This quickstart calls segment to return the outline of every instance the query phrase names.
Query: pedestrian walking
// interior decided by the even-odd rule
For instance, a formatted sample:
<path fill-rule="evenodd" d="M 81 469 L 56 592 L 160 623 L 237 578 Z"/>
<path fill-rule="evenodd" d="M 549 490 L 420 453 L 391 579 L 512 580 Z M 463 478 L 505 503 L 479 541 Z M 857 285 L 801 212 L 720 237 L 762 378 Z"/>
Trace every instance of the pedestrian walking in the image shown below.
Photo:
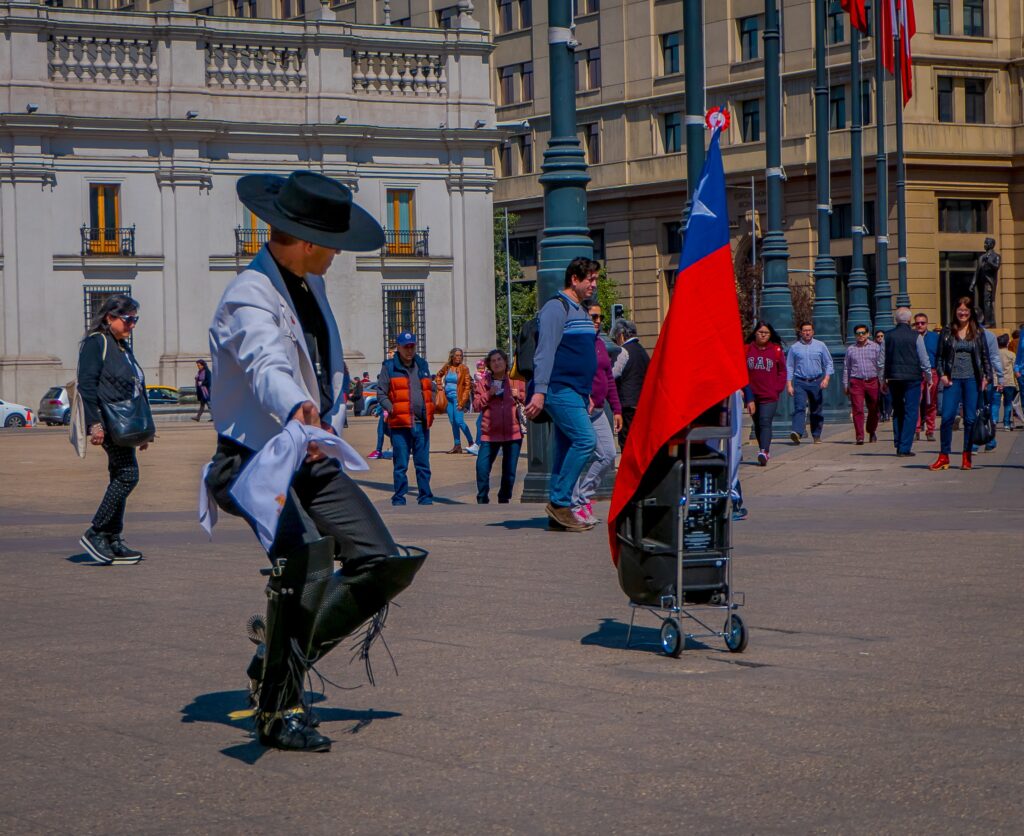
<path fill-rule="evenodd" d="M 351 385 L 349 391 L 349 400 L 352 406 L 352 410 L 356 416 L 362 414 L 364 399 L 364 386 L 362 377 L 355 377 Z"/>
<path fill-rule="evenodd" d="M 545 303 L 540 312 L 537 346 L 534 356 L 534 375 L 528 390 L 530 397 L 524 411 L 528 419 L 535 420 L 545 412 L 552 422 L 554 447 L 549 489 L 549 502 L 545 509 L 553 528 L 576 532 L 588 530 L 593 525 L 580 523 L 572 513 L 572 490 L 595 448 L 596 441 L 588 410 L 588 404 L 597 362 L 593 344 L 596 336 L 583 302 L 594 294 L 600 265 L 593 260 L 581 257 L 572 260 L 565 270 L 564 289 Z"/>
<path fill-rule="evenodd" d="M 923 426 L 926 433 L 926 440 L 933 442 L 938 411 L 939 393 L 939 375 L 937 365 L 937 354 L 939 343 L 939 333 L 930 329 L 928 316 L 924 313 L 916 313 L 914 317 L 914 327 L 922 337 L 931 369 L 928 379 L 922 383 L 920 406 L 916 429 L 915 439 L 920 441 L 920 434 Z"/>
<path fill-rule="evenodd" d="M 613 362 L 612 370 L 622 411 L 622 428 L 618 434 L 620 449 L 625 447 L 631 425 L 636 412 L 650 360 L 650 356 L 639 340 L 635 323 L 628 319 L 618 318 L 611 328 L 610 337 L 622 349 Z"/>
<path fill-rule="evenodd" d="M 790 438 L 794 444 L 799 444 L 804 434 L 806 417 L 809 407 L 811 433 L 814 443 L 820 443 L 824 422 L 824 394 L 834 370 L 831 354 L 824 343 L 814 338 L 814 325 L 810 321 L 799 324 L 799 340 L 791 345 L 787 354 L 787 392 L 794 400 L 794 408 Z"/>
<path fill-rule="evenodd" d="M 965 296 L 957 300 L 953 321 L 945 328 L 940 336 L 938 358 L 941 381 L 944 387 L 940 429 L 940 455 L 929 467 L 932 471 L 949 469 L 955 419 L 962 406 L 963 412 L 963 437 L 962 470 L 972 469 L 972 433 L 980 398 L 990 383 L 988 376 L 991 365 L 988 356 L 987 343 L 978 320 L 973 300 Z"/>
<path fill-rule="evenodd" d="M 1013 403 L 1019 391 L 1016 376 L 1013 370 L 1015 362 L 1015 356 L 1009 349 L 1010 337 L 1004 334 L 999 336 L 997 342 L 999 349 L 999 353 L 1004 373 L 1004 383 L 1002 393 L 1002 423 L 1004 430 L 1009 431 L 1013 429 Z M 998 410 L 995 419 L 999 420 Z"/>
<path fill-rule="evenodd" d="M 746 340 L 746 352 L 749 382 L 744 391 L 744 401 L 751 417 L 759 448 L 757 459 L 759 466 L 766 466 L 770 459 L 773 422 L 781 395 L 786 388 L 786 360 L 781 337 L 769 322 L 761 321 L 757 322 Z"/>
<path fill-rule="evenodd" d="M 485 359 L 486 374 L 475 378 L 473 403 L 481 418 L 481 426 L 478 436 L 479 449 L 476 462 L 477 504 L 489 504 L 490 471 L 500 451 L 502 458 L 501 477 L 498 498 L 499 504 L 508 504 L 511 499 L 523 437 L 518 415 L 519 409 L 525 401 L 525 388 L 521 381 L 511 380 L 508 376 L 509 363 L 507 355 L 499 349 L 492 349 Z"/>
<path fill-rule="evenodd" d="M 427 361 L 416 353 L 416 335 L 407 331 L 398 335 L 396 340 L 397 348 L 393 357 L 383 363 L 378 379 L 378 395 L 381 406 L 388 413 L 387 422 L 392 442 L 394 491 L 391 501 L 393 506 L 405 506 L 409 483 L 407 474 L 410 456 L 413 460 L 418 493 L 417 502 L 421 505 L 433 505 L 433 495 L 430 487 L 431 471 L 429 457 L 429 436 L 435 413 L 434 398 L 438 386 L 429 371 Z"/>
<path fill-rule="evenodd" d="M 192 421 L 199 422 L 203 414 L 209 407 L 212 376 L 205 360 L 201 359 L 196 360 L 197 371 L 195 377 L 195 386 L 196 394 L 199 405 L 196 415 L 192 417 Z"/>
<path fill-rule="evenodd" d="M 616 454 L 615 435 L 622 427 L 622 412 L 612 371 L 611 358 L 599 333 L 603 317 L 601 305 L 590 303 L 588 310 L 597 338 L 594 342 L 597 364 L 597 368 L 593 379 L 589 403 L 590 417 L 595 436 L 595 449 L 593 461 L 579 478 L 573 490 L 573 514 L 577 521 L 584 524 L 595 525 L 599 522 L 593 511 L 593 498 L 608 470 L 614 467 Z M 612 421 L 607 417 L 606 404 L 611 407 Z"/>
<path fill-rule="evenodd" d="M 878 362 L 878 369 L 883 377 L 883 388 L 892 395 L 893 411 L 893 441 L 897 457 L 913 456 L 912 448 L 918 419 L 922 386 L 930 380 L 931 368 L 923 336 L 911 327 L 912 313 L 908 307 L 898 307 L 894 314 L 895 324 L 894 328 L 886 332 Z"/>
<path fill-rule="evenodd" d="M 247 483 L 278 477 L 279 466 L 262 472 L 254 460 L 277 453 L 276 440 L 286 444 L 315 435 L 341 435 L 347 393 L 341 340 L 323 279 L 338 251 L 376 251 L 384 242 L 383 231 L 374 218 L 353 202 L 349 188 L 316 172 L 296 171 L 288 178 L 259 174 L 242 177 L 236 187 L 242 204 L 270 226 L 269 241 L 226 289 L 212 319 L 210 341 L 217 396 L 211 404 L 218 437 L 217 450 L 205 473 L 205 485 L 224 512 L 241 513 L 231 491 L 242 475 Z M 260 744 L 281 749 L 324 752 L 332 742 L 320 733 L 303 683 L 310 667 L 369 620 L 379 632 L 390 601 L 411 583 L 427 552 L 397 545 L 368 497 L 340 466 L 312 440 L 282 497 L 273 541 L 266 550 L 272 565 L 266 592 L 266 620 L 251 622 L 251 637 L 261 645 L 248 667 Z M 264 529 L 247 517 L 262 542 Z M 373 635 L 364 639 L 364 654 Z"/>
<path fill-rule="evenodd" d="M 869 339 L 869 327 L 865 324 L 857 324 L 854 329 L 855 342 L 847 347 L 843 368 L 843 390 L 850 400 L 855 433 L 855 443 L 862 446 L 865 442 L 865 431 L 870 442 L 876 442 L 879 417 L 879 397 L 884 388 L 879 366 L 880 346 Z M 865 426 L 865 406 L 868 411 Z"/>
<path fill-rule="evenodd" d="M 465 421 L 464 414 L 469 407 L 472 396 L 473 386 L 469 371 L 464 362 L 464 351 L 456 347 L 450 351 L 447 362 L 436 374 L 436 385 L 438 390 L 444 390 L 447 402 L 446 409 L 454 440 L 454 446 L 446 453 L 453 454 L 460 454 L 464 452 L 461 445 L 462 433 L 468 439 L 467 452 L 476 452 L 473 436 Z"/>
<path fill-rule="evenodd" d="M 144 374 L 133 353 L 132 338 L 139 319 L 139 303 L 127 294 L 114 294 L 105 300 L 93 318 L 80 346 L 77 374 L 77 389 L 84 411 L 86 432 L 92 445 L 102 447 L 108 460 L 108 485 L 88 528 L 80 539 L 80 544 L 96 562 L 109 565 L 137 564 L 142 558 L 142 552 L 127 545 L 122 538 L 127 499 L 139 482 L 139 469 L 135 446 L 129 446 L 117 438 L 114 424 L 128 402 L 148 415 Z M 142 452 L 148 448 L 149 440 L 137 446 Z"/>
<path fill-rule="evenodd" d="M 879 399 L 879 422 L 886 422 L 890 421 L 892 416 L 892 396 L 890 392 L 886 391 L 881 391 Z M 880 346 L 884 343 L 885 335 L 884 329 L 877 329 L 874 334 L 874 341 Z"/>

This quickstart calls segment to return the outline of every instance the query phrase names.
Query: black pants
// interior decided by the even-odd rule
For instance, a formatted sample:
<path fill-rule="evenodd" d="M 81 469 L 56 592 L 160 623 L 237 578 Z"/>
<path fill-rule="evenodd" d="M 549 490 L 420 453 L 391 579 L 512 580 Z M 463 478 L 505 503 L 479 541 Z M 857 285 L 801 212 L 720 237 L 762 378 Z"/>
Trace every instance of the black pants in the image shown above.
<path fill-rule="evenodd" d="M 317 462 L 304 464 L 295 475 L 281 515 L 277 534 L 269 555 L 272 560 L 288 554 L 290 550 L 328 535 L 334 538 L 338 556 L 345 563 L 393 555 L 397 547 L 376 509 L 362 490 L 332 458 Z M 207 479 L 218 505 L 228 513 L 242 516 L 229 494 L 230 487 L 254 452 L 221 437 Z"/>
<path fill-rule="evenodd" d="M 105 440 L 103 446 L 108 458 L 109 482 L 102 501 L 92 520 L 92 527 L 95 531 L 107 534 L 118 534 L 122 532 L 127 498 L 139 481 L 139 472 L 135 448 L 119 447 Z"/>
<path fill-rule="evenodd" d="M 632 407 L 622 406 L 622 426 L 618 434 L 618 439 L 621 451 L 625 448 L 626 443 L 629 431 L 636 412 L 636 407 Z"/>
<path fill-rule="evenodd" d="M 778 406 L 778 401 L 755 401 L 755 412 L 753 418 L 753 422 L 760 450 L 769 452 L 772 439 L 772 425 Z"/>

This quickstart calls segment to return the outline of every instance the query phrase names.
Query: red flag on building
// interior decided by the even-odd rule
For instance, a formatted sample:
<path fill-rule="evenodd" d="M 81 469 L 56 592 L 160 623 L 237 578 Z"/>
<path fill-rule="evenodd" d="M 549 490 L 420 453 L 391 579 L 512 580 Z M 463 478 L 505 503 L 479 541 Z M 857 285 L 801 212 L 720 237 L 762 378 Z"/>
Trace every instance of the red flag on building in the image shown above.
<path fill-rule="evenodd" d="M 895 77 L 894 39 L 897 26 L 900 35 L 901 63 L 902 101 L 904 108 L 913 94 L 912 61 L 911 40 L 916 32 L 916 23 L 913 6 L 913 0 L 883 0 L 887 5 L 887 12 L 882 14 L 882 29 L 879 45 L 882 50 L 883 64 L 890 74 Z"/>
<path fill-rule="evenodd" d="M 869 26 L 866 7 L 865 0 L 840 0 L 841 6 L 849 15 L 852 26 L 864 34 L 868 34 Z"/>
<path fill-rule="evenodd" d="M 648 370 L 617 475 L 608 522 L 612 559 L 617 565 L 618 545 L 616 534 L 616 519 L 634 497 L 643 477 L 659 450 L 702 413 L 747 384 L 748 376 L 729 239 L 724 171 L 719 141 L 720 130 L 713 132 L 700 181 L 694 195 L 672 300 Z"/>

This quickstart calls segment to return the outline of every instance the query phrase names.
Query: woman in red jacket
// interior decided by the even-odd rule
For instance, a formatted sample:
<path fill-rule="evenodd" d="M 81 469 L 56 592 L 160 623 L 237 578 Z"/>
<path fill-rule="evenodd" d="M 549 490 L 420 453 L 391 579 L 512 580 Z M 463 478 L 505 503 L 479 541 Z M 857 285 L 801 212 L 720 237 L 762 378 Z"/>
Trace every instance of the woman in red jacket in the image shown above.
<path fill-rule="evenodd" d="M 747 408 L 753 419 L 759 445 L 758 464 L 764 467 L 769 460 L 772 435 L 772 423 L 777 410 L 779 398 L 786 385 L 786 361 L 781 338 L 769 322 L 758 321 L 750 335 L 746 338 L 749 382 L 744 391 Z"/>
<path fill-rule="evenodd" d="M 508 358 L 504 351 L 493 349 L 486 357 L 487 374 L 477 378 L 474 385 L 473 406 L 481 415 L 481 430 L 478 436 L 479 449 L 476 462 L 477 504 L 488 504 L 490 471 L 499 450 L 502 454 L 502 467 L 498 503 L 510 503 L 523 438 L 518 408 L 525 401 L 525 389 L 521 381 L 512 381 L 508 376 Z"/>

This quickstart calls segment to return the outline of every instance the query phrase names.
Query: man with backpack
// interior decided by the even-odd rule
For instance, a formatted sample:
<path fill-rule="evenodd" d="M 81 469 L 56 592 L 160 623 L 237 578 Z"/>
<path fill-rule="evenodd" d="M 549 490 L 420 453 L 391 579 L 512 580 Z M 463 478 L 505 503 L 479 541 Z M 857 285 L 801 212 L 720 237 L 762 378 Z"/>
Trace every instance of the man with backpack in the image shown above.
<path fill-rule="evenodd" d="M 576 532 L 589 530 L 594 525 L 580 522 L 572 513 L 572 491 L 596 445 L 595 433 L 590 420 L 591 403 L 590 396 L 597 361 L 594 346 L 596 335 L 584 302 L 594 295 L 600 264 L 582 256 L 573 260 L 566 270 L 563 290 L 544 304 L 537 317 L 536 347 L 532 359 L 532 379 L 528 387 L 529 398 L 524 411 L 529 420 L 536 420 L 544 413 L 551 419 L 554 431 L 554 451 L 546 511 L 553 529 Z M 517 352 L 517 365 L 522 372 L 523 368 Z"/>

